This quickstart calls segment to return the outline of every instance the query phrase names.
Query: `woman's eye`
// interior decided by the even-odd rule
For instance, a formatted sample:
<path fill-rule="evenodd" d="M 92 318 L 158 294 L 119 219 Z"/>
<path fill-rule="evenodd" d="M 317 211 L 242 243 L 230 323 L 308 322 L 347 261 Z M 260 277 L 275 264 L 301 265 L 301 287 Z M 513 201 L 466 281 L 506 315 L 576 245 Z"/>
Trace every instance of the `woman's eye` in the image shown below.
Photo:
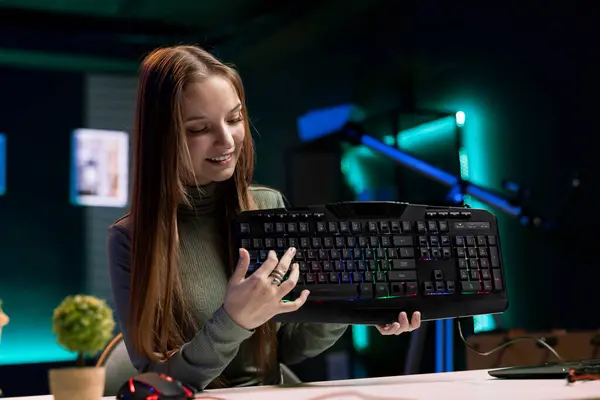
<path fill-rule="evenodd" d="M 241 117 L 238 117 L 228 121 L 228 122 L 232 124 L 238 123 L 242 121 L 243 121 L 243 117 L 239 116 Z"/>
<path fill-rule="evenodd" d="M 188 129 L 188 132 L 191 134 L 198 134 L 206 132 L 209 129 L 206 127 L 199 129 Z"/>

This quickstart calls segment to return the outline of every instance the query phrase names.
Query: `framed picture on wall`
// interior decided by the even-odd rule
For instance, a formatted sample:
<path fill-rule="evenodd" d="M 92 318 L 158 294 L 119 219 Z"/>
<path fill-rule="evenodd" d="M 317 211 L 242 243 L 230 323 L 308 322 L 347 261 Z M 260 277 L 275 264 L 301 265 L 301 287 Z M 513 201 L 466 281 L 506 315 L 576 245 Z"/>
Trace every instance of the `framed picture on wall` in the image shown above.
<path fill-rule="evenodd" d="M 78 129 L 73 132 L 72 143 L 71 200 L 73 204 L 80 206 L 113 207 L 126 207 L 128 200 L 129 163 L 129 136 L 126 132 L 94 129 Z"/>
<path fill-rule="evenodd" d="M 6 172 L 7 168 L 6 164 L 7 162 L 6 135 L 0 133 L 0 197 L 6 193 Z"/>

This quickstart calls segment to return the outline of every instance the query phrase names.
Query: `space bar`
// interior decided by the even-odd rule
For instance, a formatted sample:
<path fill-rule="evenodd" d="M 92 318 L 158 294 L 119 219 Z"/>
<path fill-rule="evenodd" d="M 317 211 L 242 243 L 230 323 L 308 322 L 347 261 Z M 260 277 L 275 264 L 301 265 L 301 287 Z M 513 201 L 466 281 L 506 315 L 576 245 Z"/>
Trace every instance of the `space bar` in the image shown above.
<path fill-rule="evenodd" d="M 310 291 L 310 293 L 307 300 L 343 300 L 356 298 L 358 294 L 357 285 L 353 284 L 322 284 L 320 285 L 312 284 L 304 286 Z"/>

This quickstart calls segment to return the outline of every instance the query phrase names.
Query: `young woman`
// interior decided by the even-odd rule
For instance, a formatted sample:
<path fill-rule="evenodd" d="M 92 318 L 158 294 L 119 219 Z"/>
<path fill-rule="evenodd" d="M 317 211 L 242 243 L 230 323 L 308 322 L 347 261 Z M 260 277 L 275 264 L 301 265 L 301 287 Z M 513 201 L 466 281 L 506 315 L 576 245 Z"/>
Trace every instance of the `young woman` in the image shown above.
<path fill-rule="evenodd" d="M 137 103 L 135 134 L 136 173 L 130 213 L 113 224 L 108 231 L 108 256 L 112 289 L 120 325 L 132 363 L 140 371 L 158 371 L 199 388 L 281 383 L 279 362 L 292 364 L 320 354 L 334 344 L 346 330 L 346 325 L 296 324 L 276 324 L 270 321 L 273 316 L 299 309 L 310 295 L 306 290 L 295 302 L 285 303 L 281 299 L 294 288 L 299 275 L 297 263 L 290 265 L 296 249 L 289 249 L 279 261 L 273 252 L 259 270 L 245 279 L 250 257 L 246 250 L 231 252 L 228 248 L 228 221 L 242 210 L 284 207 L 281 194 L 271 189 L 252 186 L 254 152 L 241 79 L 236 71 L 197 47 L 179 46 L 155 50 L 142 62 Z M 421 319 L 416 312 L 410 324 L 404 312 L 398 322 L 377 328 L 384 334 L 397 334 L 417 328 Z M 277 278 L 284 275 L 291 267 L 290 278 L 281 284 Z"/>

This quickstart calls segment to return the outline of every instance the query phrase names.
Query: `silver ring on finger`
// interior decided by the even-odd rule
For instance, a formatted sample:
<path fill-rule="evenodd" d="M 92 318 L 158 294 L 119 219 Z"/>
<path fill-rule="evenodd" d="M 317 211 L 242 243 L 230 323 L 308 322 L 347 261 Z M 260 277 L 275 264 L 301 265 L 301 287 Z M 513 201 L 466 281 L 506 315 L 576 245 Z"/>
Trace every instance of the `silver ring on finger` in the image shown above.
<path fill-rule="evenodd" d="M 277 269 L 275 269 L 271 272 L 270 277 L 271 279 L 272 277 L 272 284 L 280 285 L 281 284 L 284 277 L 284 274 L 280 271 Z"/>
<path fill-rule="evenodd" d="M 272 279 L 271 284 L 274 285 L 278 286 L 281 285 L 282 282 L 281 281 L 278 277 L 272 277 Z"/>
<path fill-rule="evenodd" d="M 279 280 L 283 280 L 284 275 L 285 274 L 280 271 L 281 270 L 275 269 L 270 273 L 270 277 L 278 278 Z"/>

